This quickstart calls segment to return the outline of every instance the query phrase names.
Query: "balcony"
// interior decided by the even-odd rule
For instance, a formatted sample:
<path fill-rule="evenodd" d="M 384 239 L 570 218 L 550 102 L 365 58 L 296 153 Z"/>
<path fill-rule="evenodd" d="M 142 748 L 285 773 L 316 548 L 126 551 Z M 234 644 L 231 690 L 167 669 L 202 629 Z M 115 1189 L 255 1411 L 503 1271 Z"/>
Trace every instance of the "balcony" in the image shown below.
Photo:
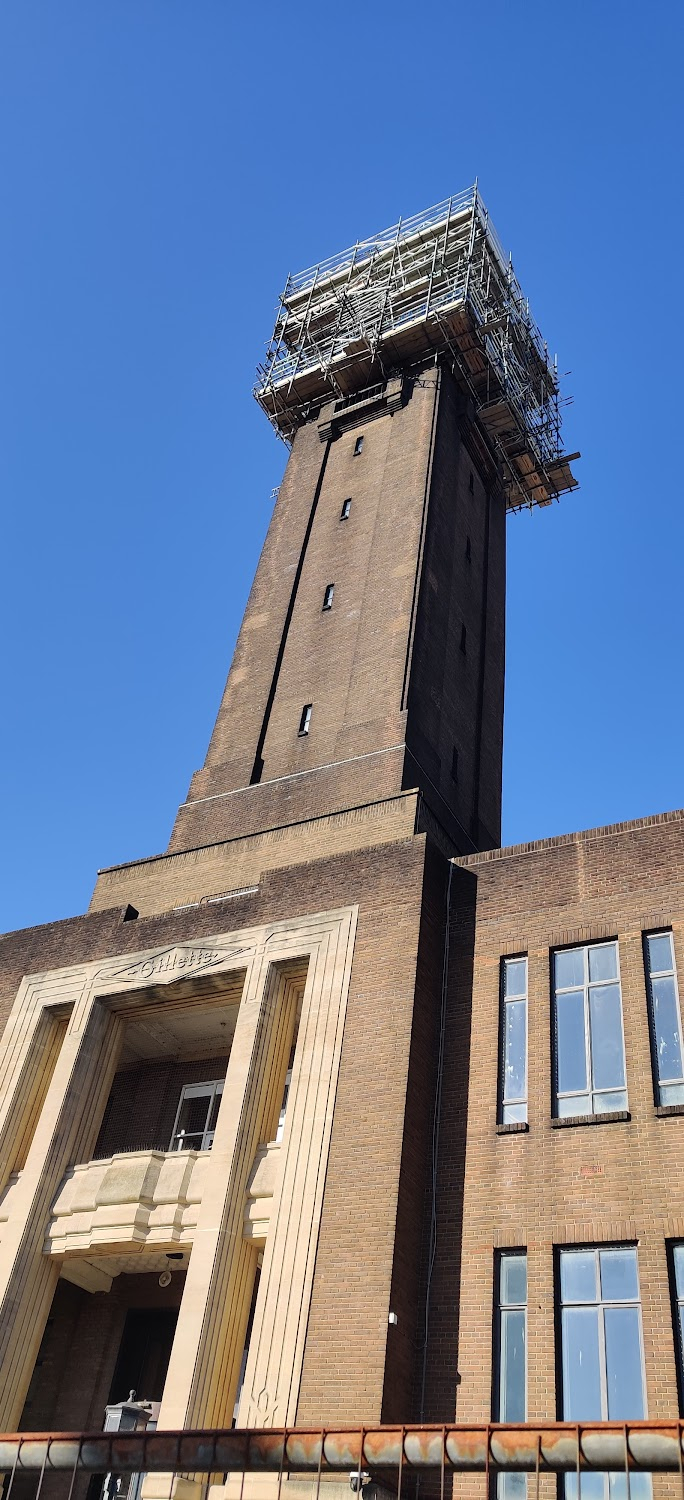
<path fill-rule="evenodd" d="M 195 1150 L 166 1152 L 152 1149 L 117 1154 L 108 1158 L 77 1164 L 66 1173 L 53 1204 L 44 1247 L 46 1254 L 65 1256 L 98 1253 L 128 1253 L 154 1247 L 191 1244 L 196 1230 L 209 1152 Z"/>

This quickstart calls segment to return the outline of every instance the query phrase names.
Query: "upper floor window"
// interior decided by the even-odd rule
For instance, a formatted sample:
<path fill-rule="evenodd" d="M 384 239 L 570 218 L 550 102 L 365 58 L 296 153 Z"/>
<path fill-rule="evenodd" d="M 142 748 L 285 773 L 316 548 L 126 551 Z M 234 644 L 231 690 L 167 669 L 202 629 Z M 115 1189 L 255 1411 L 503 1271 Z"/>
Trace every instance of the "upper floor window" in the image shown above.
<path fill-rule="evenodd" d="M 364 441 L 363 435 L 361 435 L 356 438 L 353 452 L 354 456 L 360 455 L 363 449 Z"/>
<path fill-rule="evenodd" d="M 309 733 L 312 710 L 312 703 L 304 705 L 301 712 L 298 733 L 301 737 Z"/>
<path fill-rule="evenodd" d="M 325 587 L 322 609 L 324 611 L 329 611 L 332 607 L 334 592 L 334 584 L 330 583 Z"/>
<path fill-rule="evenodd" d="M 645 934 L 644 943 L 651 1033 L 657 1100 L 658 1105 L 684 1104 L 684 1081 L 682 1031 L 673 939 L 671 931 Z"/>
<path fill-rule="evenodd" d="M 499 1117 L 501 1123 L 524 1123 L 527 1119 L 527 957 L 504 958 L 501 967 L 501 1044 Z"/>
<path fill-rule="evenodd" d="M 527 1257 L 525 1251 L 501 1252 L 498 1258 L 498 1276 L 496 1322 L 496 1371 L 494 1387 L 494 1419 L 500 1422 L 521 1423 L 527 1420 L 526 1379 L 527 1267 Z M 526 1475 L 512 1472 L 498 1475 L 497 1500 L 522 1500 L 526 1493 Z"/>
<path fill-rule="evenodd" d="M 636 1247 L 625 1246 L 610 1248 L 586 1248 L 560 1251 L 561 1348 L 562 1366 L 562 1414 L 565 1421 L 638 1420 L 646 1416 L 642 1328 Z M 605 1474 L 581 1474 L 581 1500 L 628 1500 L 625 1472 Z M 645 1500 L 651 1493 L 649 1474 L 629 1474 L 632 1500 Z M 577 1476 L 569 1473 L 564 1481 L 567 1500 L 577 1500 Z"/>
<path fill-rule="evenodd" d="M 627 1110 L 622 1012 L 617 942 L 610 942 L 556 951 L 553 956 L 556 1113 L 560 1118 Z"/>
<path fill-rule="evenodd" d="M 344 500 L 340 516 L 340 520 L 345 520 L 349 518 L 351 507 L 351 497 Z"/>
<path fill-rule="evenodd" d="M 217 1118 L 224 1086 L 224 1079 L 183 1086 L 169 1150 L 209 1150 L 213 1144 Z"/>

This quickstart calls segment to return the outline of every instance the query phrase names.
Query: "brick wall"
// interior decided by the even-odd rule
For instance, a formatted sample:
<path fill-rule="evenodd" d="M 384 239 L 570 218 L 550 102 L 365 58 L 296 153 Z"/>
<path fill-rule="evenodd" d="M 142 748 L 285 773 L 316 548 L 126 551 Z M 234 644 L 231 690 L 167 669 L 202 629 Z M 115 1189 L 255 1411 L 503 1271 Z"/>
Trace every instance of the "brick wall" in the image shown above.
<path fill-rule="evenodd" d="M 432 1288 L 427 1420 L 484 1420 L 491 1414 L 494 1250 L 526 1246 L 528 1259 L 528 1410 L 530 1419 L 560 1416 L 554 1307 L 554 1250 L 569 1244 L 637 1243 L 643 1319 L 648 1416 L 664 1419 L 678 1414 L 672 1320 L 666 1261 L 666 1240 L 684 1235 L 684 1116 L 657 1117 L 654 1101 L 641 932 L 664 926 L 673 927 L 680 976 L 684 971 L 684 815 L 671 815 L 459 861 L 453 880 L 450 986 L 438 1192 L 438 1251 Z M 619 943 L 630 1120 L 557 1128 L 552 1125 L 552 1073 L 550 952 L 555 946 L 616 938 Z M 529 954 L 529 1132 L 497 1134 L 500 957 L 521 952 Z"/>

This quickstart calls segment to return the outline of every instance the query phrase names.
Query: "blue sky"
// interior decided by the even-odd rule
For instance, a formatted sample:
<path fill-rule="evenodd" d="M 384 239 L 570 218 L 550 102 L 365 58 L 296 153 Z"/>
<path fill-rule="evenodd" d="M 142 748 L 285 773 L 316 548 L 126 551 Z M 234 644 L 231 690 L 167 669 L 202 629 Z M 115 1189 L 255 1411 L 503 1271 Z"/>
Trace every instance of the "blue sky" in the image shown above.
<path fill-rule="evenodd" d="M 567 445 L 582 450 L 581 490 L 552 509 L 510 520 L 504 842 L 514 842 L 653 813 L 684 803 L 682 672 L 683 481 L 679 450 L 682 325 L 682 8 L 673 4 L 421 4 L 372 0 L 364 7 L 184 0 L 5 0 L 0 11 L 0 468 L 5 540 L 2 591 L 2 859 L 0 928 L 31 925 L 85 910 L 97 867 L 162 851 L 194 768 L 201 765 L 286 453 L 253 401 L 250 390 L 285 276 L 478 180 L 484 199 L 574 398 L 566 419 Z"/>

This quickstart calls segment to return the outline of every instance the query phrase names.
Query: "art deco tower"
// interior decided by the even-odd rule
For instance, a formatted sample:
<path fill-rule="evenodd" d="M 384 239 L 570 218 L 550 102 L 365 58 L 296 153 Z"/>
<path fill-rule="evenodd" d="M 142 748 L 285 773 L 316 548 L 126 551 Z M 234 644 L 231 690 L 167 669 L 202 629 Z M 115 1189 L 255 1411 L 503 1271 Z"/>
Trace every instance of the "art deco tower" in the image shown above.
<path fill-rule="evenodd" d="M 0 1095 L 0 1428 L 83 1429 L 101 1426 L 104 1406 L 135 1389 L 160 1404 L 160 1427 L 240 1426 L 404 1420 L 424 1411 L 426 1265 L 432 1266 L 430 1200 L 445 1032 L 448 912 L 454 864 L 500 843 L 506 514 L 522 506 L 545 506 L 576 483 L 561 447 L 558 378 L 476 190 L 471 190 L 288 281 L 255 395 L 290 451 L 205 764 L 194 776 L 165 853 L 100 872 L 88 914 L 7 937 L 2 944 Z M 473 877 L 460 874 L 457 925 L 463 947 L 458 1016 L 468 1016 Z M 442 1422 L 453 1414 L 452 1369 L 427 1413 Z M 459 1241 L 459 1209 L 448 1230 Z M 172 1263 L 171 1287 L 158 1283 Z"/>

